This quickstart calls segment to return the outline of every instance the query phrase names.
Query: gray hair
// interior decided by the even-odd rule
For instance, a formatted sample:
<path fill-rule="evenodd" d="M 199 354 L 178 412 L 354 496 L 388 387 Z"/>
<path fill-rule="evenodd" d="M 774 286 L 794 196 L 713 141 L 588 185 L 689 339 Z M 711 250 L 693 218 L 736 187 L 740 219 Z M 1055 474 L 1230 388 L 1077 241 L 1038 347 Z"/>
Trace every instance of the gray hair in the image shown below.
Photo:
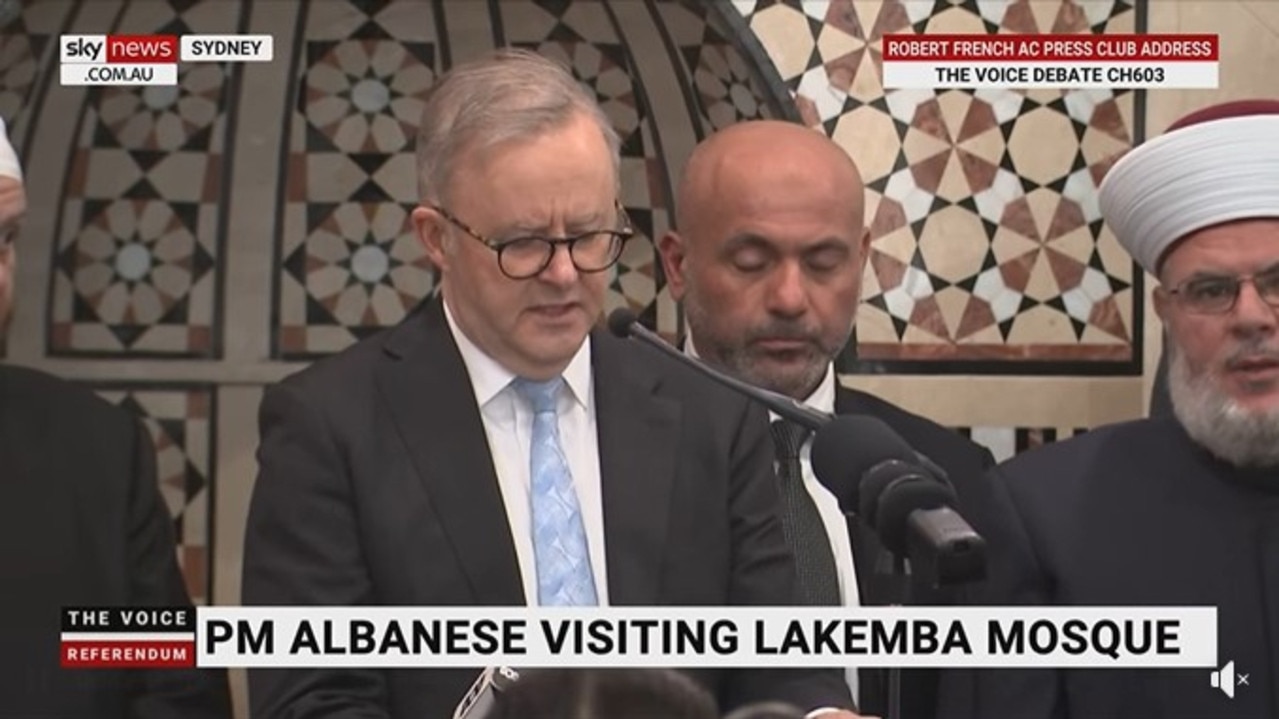
<path fill-rule="evenodd" d="M 496 51 L 481 59 L 456 66 L 439 78 L 428 94 L 416 140 L 419 194 L 425 201 L 442 202 L 459 158 L 465 153 L 481 151 L 508 141 L 533 138 L 561 127 L 578 114 L 585 114 L 597 124 L 610 149 L 615 171 L 620 165 L 620 139 L 608 118 L 591 93 L 560 64 L 530 51 L 507 48 Z"/>

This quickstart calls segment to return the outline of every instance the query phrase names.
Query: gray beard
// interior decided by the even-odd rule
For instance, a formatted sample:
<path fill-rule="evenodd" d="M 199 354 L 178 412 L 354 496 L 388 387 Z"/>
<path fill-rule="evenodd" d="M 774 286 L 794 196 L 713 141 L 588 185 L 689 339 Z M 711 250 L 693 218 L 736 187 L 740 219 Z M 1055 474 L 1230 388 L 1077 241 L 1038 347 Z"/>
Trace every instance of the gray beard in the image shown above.
<path fill-rule="evenodd" d="M 1193 440 L 1224 461 L 1241 468 L 1262 468 L 1279 467 L 1279 408 L 1260 412 L 1244 410 L 1230 397 L 1217 388 L 1206 374 L 1194 375 L 1181 353 L 1170 347 L 1169 388 L 1174 414 Z"/>

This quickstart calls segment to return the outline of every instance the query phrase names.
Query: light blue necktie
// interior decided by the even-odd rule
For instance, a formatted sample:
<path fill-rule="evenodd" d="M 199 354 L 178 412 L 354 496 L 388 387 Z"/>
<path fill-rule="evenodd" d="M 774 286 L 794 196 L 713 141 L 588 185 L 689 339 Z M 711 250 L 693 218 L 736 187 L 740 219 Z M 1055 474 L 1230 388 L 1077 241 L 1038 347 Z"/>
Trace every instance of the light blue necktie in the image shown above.
<path fill-rule="evenodd" d="M 531 518 L 538 587 L 538 600 L 540 606 L 592 606 L 598 604 L 589 556 L 588 545 L 579 505 L 567 460 L 560 443 L 558 427 L 557 400 L 564 382 L 561 376 L 545 382 L 536 382 L 522 378 L 515 379 L 512 386 L 532 404 L 534 412 L 531 447 Z"/>

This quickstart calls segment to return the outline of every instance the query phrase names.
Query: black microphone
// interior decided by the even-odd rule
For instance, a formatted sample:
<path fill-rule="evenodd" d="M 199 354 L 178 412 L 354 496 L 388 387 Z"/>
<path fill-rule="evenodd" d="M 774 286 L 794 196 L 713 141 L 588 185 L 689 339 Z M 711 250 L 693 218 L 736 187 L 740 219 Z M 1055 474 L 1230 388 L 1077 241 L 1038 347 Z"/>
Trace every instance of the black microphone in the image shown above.
<path fill-rule="evenodd" d="M 509 691 L 521 676 L 518 671 L 509 667 L 490 667 L 483 670 L 454 710 L 453 719 L 482 719 L 492 714 L 500 701 L 503 693 Z"/>
<path fill-rule="evenodd" d="M 884 546 L 896 556 L 909 558 L 915 574 L 934 586 L 977 580 L 985 576 L 985 541 L 954 508 L 958 501 L 952 486 L 917 462 L 918 453 L 879 419 L 867 416 L 841 415 L 816 433 L 810 458 L 815 476 L 835 495 L 845 513 L 853 513 L 875 530 Z"/>
<path fill-rule="evenodd" d="M 815 431 L 834 420 L 833 415 L 813 409 L 790 397 L 758 387 L 714 369 L 685 354 L 642 325 L 634 313 L 627 308 L 619 308 L 610 313 L 607 325 L 613 334 L 621 338 L 635 338 L 657 349 L 677 361 L 693 368 L 698 372 L 762 404 L 777 415 Z"/>

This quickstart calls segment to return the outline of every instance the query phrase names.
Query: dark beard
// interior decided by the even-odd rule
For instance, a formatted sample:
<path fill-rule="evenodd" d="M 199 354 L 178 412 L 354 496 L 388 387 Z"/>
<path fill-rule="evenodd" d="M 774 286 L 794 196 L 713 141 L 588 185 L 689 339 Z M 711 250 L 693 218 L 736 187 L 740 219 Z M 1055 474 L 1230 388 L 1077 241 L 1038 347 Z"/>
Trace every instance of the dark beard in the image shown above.
<path fill-rule="evenodd" d="M 752 330 L 744 336 L 725 338 L 707 329 L 714 325 L 713 321 L 692 298 L 692 293 L 683 300 L 686 320 L 698 352 L 702 359 L 753 385 L 802 401 L 808 398 L 823 380 L 834 357 L 843 347 L 848 338 L 847 334 L 834 348 L 824 346 L 820 337 L 820 332 L 782 323 Z M 760 337 L 791 338 L 808 342 L 802 367 L 788 371 L 779 371 L 769 365 L 766 357 L 752 347 L 752 340 Z"/>

